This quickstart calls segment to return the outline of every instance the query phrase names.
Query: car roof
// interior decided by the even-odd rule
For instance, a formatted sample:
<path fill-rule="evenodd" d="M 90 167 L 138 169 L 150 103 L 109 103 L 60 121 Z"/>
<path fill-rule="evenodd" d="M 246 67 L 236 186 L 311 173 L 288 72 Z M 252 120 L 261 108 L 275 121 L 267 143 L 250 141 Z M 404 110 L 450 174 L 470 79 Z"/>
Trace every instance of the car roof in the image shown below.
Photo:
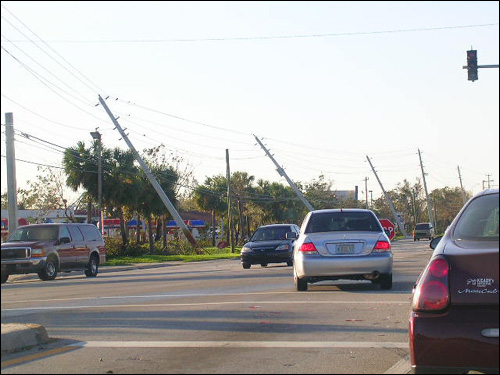
<path fill-rule="evenodd" d="M 311 213 L 324 213 L 343 212 L 370 212 L 372 213 L 373 211 L 367 209 L 353 208 L 345 208 L 339 209 L 341 208 L 337 209 L 323 209 L 311 211 Z"/>
<path fill-rule="evenodd" d="M 495 189 L 487 189 L 482 191 L 478 193 L 473 197 L 475 197 L 483 195 L 493 194 L 497 194 L 499 193 L 499 189 L 497 188 Z"/>
<path fill-rule="evenodd" d="M 53 226 L 72 225 L 90 225 L 95 226 L 94 224 L 86 223 L 31 223 L 33 224 L 28 224 L 16 227 L 18 228 L 22 228 L 32 226 Z"/>
<path fill-rule="evenodd" d="M 297 224 L 289 223 L 291 224 L 281 223 L 279 224 L 270 224 L 258 227 L 260 228 L 275 227 L 288 226 L 292 226 Z"/>

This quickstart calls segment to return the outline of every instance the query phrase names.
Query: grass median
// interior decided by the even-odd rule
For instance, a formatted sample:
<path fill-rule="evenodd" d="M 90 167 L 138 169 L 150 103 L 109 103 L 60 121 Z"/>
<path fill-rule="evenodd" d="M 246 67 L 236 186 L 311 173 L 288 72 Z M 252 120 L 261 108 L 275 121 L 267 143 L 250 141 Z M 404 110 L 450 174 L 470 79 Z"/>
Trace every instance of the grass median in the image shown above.
<path fill-rule="evenodd" d="M 101 265 L 104 266 L 120 266 L 141 263 L 160 263 L 173 261 L 190 262 L 208 261 L 212 260 L 227 259 L 240 259 L 240 252 L 241 248 L 236 248 L 234 253 L 231 253 L 231 248 L 220 249 L 211 247 L 209 248 L 204 248 L 202 254 L 178 254 L 172 255 L 150 254 L 146 254 L 135 256 L 116 256 L 108 258 L 106 262 Z"/>

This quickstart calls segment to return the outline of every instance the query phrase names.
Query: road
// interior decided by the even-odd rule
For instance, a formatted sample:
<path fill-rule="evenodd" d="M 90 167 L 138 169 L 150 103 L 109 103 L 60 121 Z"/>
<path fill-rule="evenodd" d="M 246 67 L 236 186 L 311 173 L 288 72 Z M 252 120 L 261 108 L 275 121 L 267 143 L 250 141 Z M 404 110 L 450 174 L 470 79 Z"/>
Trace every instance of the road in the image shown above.
<path fill-rule="evenodd" d="M 94 280 L 75 273 L 64 274 L 52 282 L 43 282 L 35 278 L 20 278 L 2 285 L 1 300 L 1 323 L 34 323 L 43 325 L 51 338 L 59 339 L 43 347 L 2 356 L 2 374 L 27 373 L 263 373 L 404 373 L 409 372 L 407 323 L 412 286 L 432 253 L 426 241 L 401 240 L 393 242 L 394 262 L 394 283 L 392 291 L 384 291 L 367 281 L 341 281 L 312 284 L 307 292 L 294 292 L 292 268 L 280 264 L 243 270 L 238 260 L 224 260 L 177 265 L 167 264 L 161 267 L 101 273 Z"/>

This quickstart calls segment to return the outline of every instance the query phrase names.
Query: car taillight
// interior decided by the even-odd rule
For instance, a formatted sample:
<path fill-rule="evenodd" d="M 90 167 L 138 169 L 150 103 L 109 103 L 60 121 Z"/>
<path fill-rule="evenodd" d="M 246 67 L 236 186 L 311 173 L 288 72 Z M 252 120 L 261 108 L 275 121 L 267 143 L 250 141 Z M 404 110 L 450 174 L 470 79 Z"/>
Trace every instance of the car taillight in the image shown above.
<path fill-rule="evenodd" d="M 430 262 L 419 281 L 414 293 L 412 307 L 414 311 L 437 311 L 445 309 L 448 305 L 450 300 L 448 274 L 449 276 L 449 265 L 447 260 L 441 257 L 437 257 Z"/>
<path fill-rule="evenodd" d="M 387 252 L 391 250 L 391 246 L 389 242 L 385 241 L 378 241 L 375 246 L 373 250 L 377 252 Z"/>
<path fill-rule="evenodd" d="M 303 243 L 300 248 L 299 251 L 303 253 L 317 253 L 317 250 L 314 244 L 312 243 Z"/>

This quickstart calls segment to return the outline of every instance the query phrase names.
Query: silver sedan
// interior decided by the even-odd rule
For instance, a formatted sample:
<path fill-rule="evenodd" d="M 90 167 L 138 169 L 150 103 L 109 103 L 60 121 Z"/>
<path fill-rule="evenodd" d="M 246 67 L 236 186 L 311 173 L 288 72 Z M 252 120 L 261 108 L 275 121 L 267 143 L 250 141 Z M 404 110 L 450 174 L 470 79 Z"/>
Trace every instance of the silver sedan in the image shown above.
<path fill-rule="evenodd" d="M 328 280 L 348 279 L 355 280 L 369 280 L 380 285 L 382 289 L 392 289 L 392 269 L 393 259 L 390 241 L 374 213 L 370 210 L 358 209 L 328 209 L 312 211 L 308 213 L 304 220 L 298 237 L 294 245 L 294 282 L 297 291 L 306 291 L 309 283 L 313 283 Z"/>

